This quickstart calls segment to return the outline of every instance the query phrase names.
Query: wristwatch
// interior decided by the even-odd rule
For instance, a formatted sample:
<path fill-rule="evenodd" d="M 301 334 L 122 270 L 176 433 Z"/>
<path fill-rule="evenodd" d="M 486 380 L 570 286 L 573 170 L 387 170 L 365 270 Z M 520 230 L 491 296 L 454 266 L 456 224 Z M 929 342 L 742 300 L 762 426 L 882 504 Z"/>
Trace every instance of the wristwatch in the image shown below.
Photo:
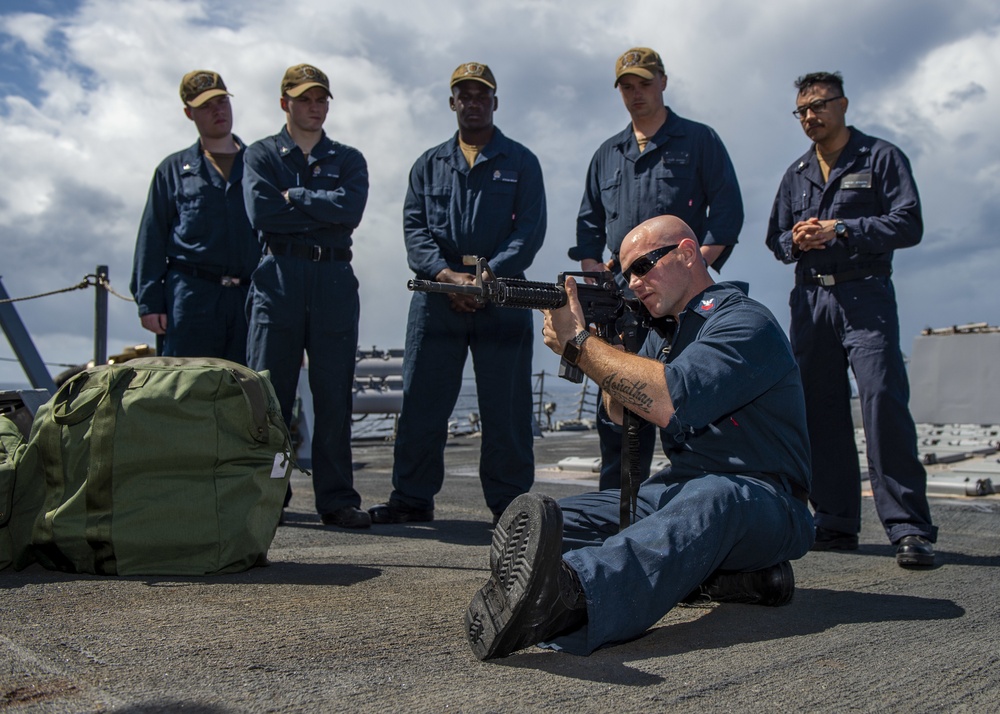
<path fill-rule="evenodd" d="M 562 358 L 570 364 L 576 366 L 581 354 L 581 348 L 583 344 L 591 335 L 590 331 L 585 329 L 579 332 L 574 338 L 565 343 Z"/>
<path fill-rule="evenodd" d="M 847 227 L 845 223 L 841 220 L 837 220 L 835 224 L 834 231 L 836 237 L 843 240 L 847 235 Z"/>

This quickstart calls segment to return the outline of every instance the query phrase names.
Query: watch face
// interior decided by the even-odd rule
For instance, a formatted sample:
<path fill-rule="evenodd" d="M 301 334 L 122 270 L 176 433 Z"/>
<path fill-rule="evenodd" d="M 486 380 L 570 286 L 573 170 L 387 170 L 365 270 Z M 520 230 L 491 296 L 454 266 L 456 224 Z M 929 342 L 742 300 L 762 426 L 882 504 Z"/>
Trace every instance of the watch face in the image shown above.
<path fill-rule="evenodd" d="M 579 359 L 582 345 L 590 336 L 589 330 L 581 330 L 574 338 L 566 342 L 562 356 L 565 361 L 575 366 Z"/>
<path fill-rule="evenodd" d="M 572 340 L 566 343 L 562 354 L 562 358 L 572 365 L 576 365 L 580 355 L 580 347 Z"/>
<path fill-rule="evenodd" d="M 835 235 L 840 236 L 844 236 L 847 231 L 846 226 L 843 222 L 839 222 L 835 224 Z"/>

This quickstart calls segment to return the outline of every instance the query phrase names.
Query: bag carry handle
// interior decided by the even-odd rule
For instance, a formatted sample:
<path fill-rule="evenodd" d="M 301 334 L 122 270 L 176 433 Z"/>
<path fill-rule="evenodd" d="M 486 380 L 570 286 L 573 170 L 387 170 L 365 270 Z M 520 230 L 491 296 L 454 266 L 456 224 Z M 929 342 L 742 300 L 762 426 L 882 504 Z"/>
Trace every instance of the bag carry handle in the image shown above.
<path fill-rule="evenodd" d="M 56 424 L 69 426 L 78 424 L 94 414 L 101 400 L 117 386 L 121 380 L 127 377 L 131 380 L 135 372 L 126 365 L 116 365 L 114 366 L 103 366 L 77 374 L 61 386 L 53 398 L 52 419 Z M 103 383 L 84 399 L 77 400 L 92 376 L 101 378 Z"/>

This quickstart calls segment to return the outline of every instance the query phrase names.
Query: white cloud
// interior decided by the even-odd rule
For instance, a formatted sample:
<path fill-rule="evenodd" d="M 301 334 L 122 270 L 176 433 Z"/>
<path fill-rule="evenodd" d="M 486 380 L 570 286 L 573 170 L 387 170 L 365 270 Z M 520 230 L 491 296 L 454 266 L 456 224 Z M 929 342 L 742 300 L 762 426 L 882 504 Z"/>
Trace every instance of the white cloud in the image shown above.
<path fill-rule="evenodd" d="M 15 15 L 0 17 L 0 31 L 9 36 L 15 38 L 33 53 L 44 56 L 48 54 L 48 48 L 46 44 L 50 34 L 55 25 L 53 18 L 41 14 L 31 13 L 24 13 Z"/>
<path fill-rule="evenodd" d="M 715 127 L 730 150 L 741 181 L 748 220 L 724 277 L 743 280 L 784 322 L 791 273 L 762 246 L 767 217 L 780 174 L 808 145 L 791 115 L 794 77 L 809 70 L 842 69 L 848 82 L 852 119 L 862 128 L 900 143 L 912 157 L 925 202 L 926 243 L 896 256 L 904 347 L 927 319 L 946 324 L 971 320 L 954 290 L 927 287 L 936 265 L 954 259 L 954 278 L 972 291 L 989 321 L 998 322 L 999 299 L 986 281 L 1000 257 L 988 248 L 1000 172 L 993 118 L 997 115 L 999 10 L 983 0 L 940 3 L 916 0 L 848 4 L 818 18 L 815 3 L 785 0 L 764 4 L 708 0 L 699 4 L 643 0 L 624 7 L 595 0 L 518 0 L 506 3 L 346 0 L 330 3 L 200 0 L 88 0 L 70 15 L 0 14 L 0 52 L 38 80 L 28 87 L 16 78 L 0 77 L 0 273 L 10 294 L 23 295 L 74 283 L 100 263 L 109 265 L 114 286 L 126 291 L 137 224 L 153 169 L 163 157 L 194 142 L 194 129 L 183 115 L 176 88 L 184 72 L 200 67 L 220 71 L 233 93 L 237 133 L 249 142 L 281 128 L 277 85 L 286 66 L 301 62 L 315 63 L 330 75 L 335 96 L 327 126 L 330 135 L 363 151 L 371 169 L 371 195 L 357 238 L 355 266 L 362 286 L 362 345 L 400 346 L 404 330 L 407 272 L 400 221 L 407 171 L 419 153 L 450 136 L 456 125 L 447 105 L 447 79 L 455 65 L 470 58 L 491 63 L 499 81 L 497 125 L 539 154 L 545 176 L 550 213 L 548 238 L 531 271 L 532 278 L 550 280 L 567 267 L 586 164 L 600 142 L 626 125 L 628 119 L 612 86 L 614 58 L 632 44 L 651 45 L 663 54 L 670 77 L 667 100 L 677 112 Z M 92 330 L 92 293 L 18 305 L 48 361 L 75 362 Z M 110 349 L 148 340 L 130 305 L 111 299 Z M 0 381 L 21 377 L 0 363 Z M 982 248 L 973 261 L 963 251 L 971 242 Z M 555 366 L 540 353 L 536 368 Z"/>

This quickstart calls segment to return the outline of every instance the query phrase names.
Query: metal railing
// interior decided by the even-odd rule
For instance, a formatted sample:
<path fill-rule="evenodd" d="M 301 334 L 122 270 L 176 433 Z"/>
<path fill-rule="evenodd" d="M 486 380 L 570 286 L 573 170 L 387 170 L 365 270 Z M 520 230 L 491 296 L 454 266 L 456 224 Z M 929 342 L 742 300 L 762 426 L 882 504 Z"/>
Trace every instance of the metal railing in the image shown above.
<path fill-rule="evenodd" d="M 116 292 L 110 285 L 108 266 L 98 265 L 93 274 L 86 275 L 82 281 L 74 285 L 47 292 L 12 299 L 6 291 L 0 277 L 0 325 L 31 385 L 36 389 L 45 389 L 53 394 L 55 390 L 55 384 L 28 331 L 14 307 L 14 303 L 95 287 L 94 328 L 94 364 L 104 364 L 107 360 L 108 306 L 108 293 L 131 303 L 132 298 Z"/>

